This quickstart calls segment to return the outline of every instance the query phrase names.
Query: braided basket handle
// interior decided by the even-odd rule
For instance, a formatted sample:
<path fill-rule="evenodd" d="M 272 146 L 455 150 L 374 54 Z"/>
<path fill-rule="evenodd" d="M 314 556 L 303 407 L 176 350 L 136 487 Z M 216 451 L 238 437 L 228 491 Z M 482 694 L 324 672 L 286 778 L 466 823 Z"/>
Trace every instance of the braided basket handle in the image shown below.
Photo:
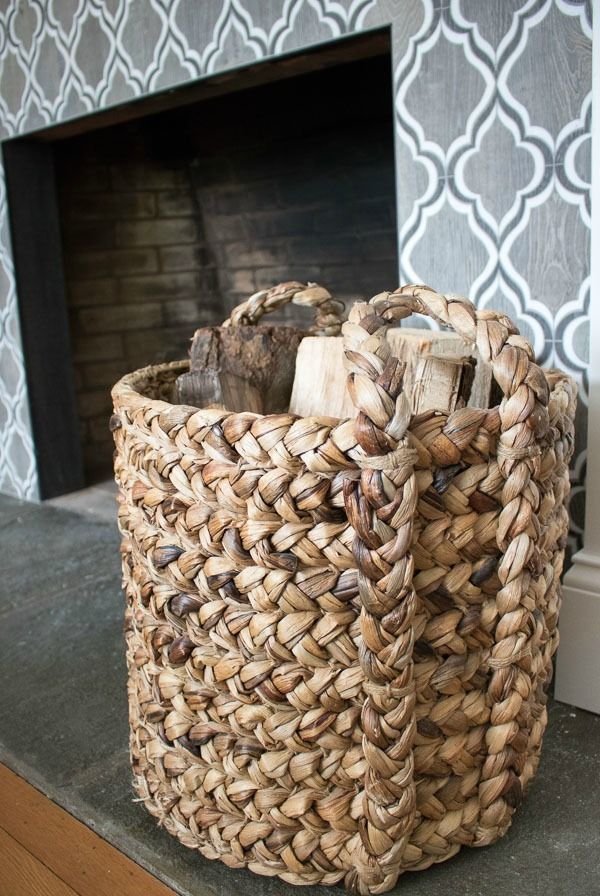
<path fill-rule="evenodd" d="M 233 325 L 254 325 L 265 315 L 279 309 L 288 304 L 295 304 L 299 306 L 310 307 L 315 311 L 315 322 L 307 332 L 312 335 L 335 336 L 340 333 L 344 314 L 344 307 L 343 303 L 333 299 L 328 290 L 315 283 L 302 283 L 295 281 L 281 283 L 271 289 L 258 291 L 231 312 L 230 316 L 223 324 L 224 328 Z"/>
<path fill-rule="evenodd" d="M 493 310 L 479 310 L 467 299 L 459 296 L 439 294 L 427 286 L 407 285 L 393 292 L 378 294 L 367 304 L 358 302 L 351 311 L 350 322 L 345 330 L 347 341 L 352 339 L 352 326 L 358 324 L 363 331 L 367 329 L 375 335 L 375 345 L 380 342 L 387 327 L 413 313 L 423 314 L 455 332 L 470 346 L 477 349 L 482 360 L 492 365 L 493 377 L 505 396 L 500 408 L 501 454 L 508 460 L 517 460 L 531 455 L 531 449 L 546 435 L 548 428 L 548 406 L 550 390 L 545 373 L 535 362 L 533 349 L 509 317 Z"/>
<path fill-rule="evenodd" d="M 416 794 L 413 749 L 416 733 L 416 700 L 413 657 L 416 596 L 413 585 L 413 564 L 410 548 L 418 495 L 414 467 L 416 452 L 410 448 L 406 432 L 410 419 L 410 406 L 402 388 L 404 365 L 393 357 L 384 333 L 390 323 L 377 315 L 371 304 L 355 303 L 349 320 L 343 326 L 345 357 L 349 369 L 348 388 L 358 412 L 354 432 L 365 455 L 354 459 L 361 470 L 359 478 L 348 476 L 344 482 L 344 505 L 355 534 L 353 549 L 361 605 L 359 661 L 364 677 L 363 688 L 365 695 L 361 713 L 362 743 L 366 763 L 363 799 L 364 826 L 361 830 L 360 845 L 353 850 L 353 868 L 346 874 L 345 886 L 362 894 L 386 892 L 393 887 L 401 869 L 403 855 L 416 821 Z"/>
<path fill-rule="evenodd" d="M 393 357 L 384 332 L 393 322 L 419 312 L 456 331 L 469 345 L 476 346 L 482 359 L 492 365 L 494 377 L 505 395 L 499 408 L 500 422 L 499 467 L 506 481 L 498 529 L 498 548 L 509 551 L 508 531 L 519 510 L 523 489 L 539 465 L 540 443 L 549 430 L 548 405 L 550 388 L 543 372 L 534 361 L 532 348 L 505 314 L 476 309 L 466 298 L 440 295 L 425 286 L 406 286 L 394 292 L 379 294 L 368 303 L 356 303 L 343 327 L 349 391 L 356 408 L 355 435 L 364 455 L 356 460 L 361 471 L 359 479 L 347 478 L 344 488 L 345 509 L 356 534 L 353 551 L 358 573 L 362 643 L 358 658 L 365 676 L 365 698 L 361 718 L 366 766 L 364 789 L 365 827 L 354 867 L 346 882 L 361 893 L 384 892 L 394 885 L 415 820 L 416 795 L 412 752 L 416 731 L 413 653 L 416 598 L 412 582 L 413 564 L 410 552 L 412 525 L 418 498 L 414 468 L 417 453 L 411 450 L 406 433 L 411 419 L 410 405 L 402 389 L 404 365 Z M 509 583 L 518 562 L 523 568 L 529 549 L 519 544 L 505 574 Z M 499 684 L 492 679 L 489 695 L 497 701 Z M 505 647 L 500 635 L 491 656 Z M 530 581 L 523 575 L 523 588 Z"/>

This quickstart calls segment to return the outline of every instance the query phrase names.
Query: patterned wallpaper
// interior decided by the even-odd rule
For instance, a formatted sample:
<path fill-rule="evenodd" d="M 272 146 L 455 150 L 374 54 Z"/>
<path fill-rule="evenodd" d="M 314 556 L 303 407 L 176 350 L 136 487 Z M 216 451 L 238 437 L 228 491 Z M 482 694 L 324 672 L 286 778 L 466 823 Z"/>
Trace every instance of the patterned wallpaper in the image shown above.
<path fill-rule="evenodd" d="M 590 249 L 591 0 L 230 0 L 9 0 L 0 16 L 0 139 L 5 139 L 215 73 L 366 30 L 391 25 L 394 75 L 399 236 L 401 281 L 428 282 L 441 290 L 467 293 L 478 305 L 506 309 L 530 338 L 542 363 L 566 368 L 582 384 L 578 425 L 579 451 L 574 465 L 573 534 L 580 534 L 583 500 Z M 37 482 L 21 350 L 3 178 L 0 174 L 0 491 L 35 499 Z"/>

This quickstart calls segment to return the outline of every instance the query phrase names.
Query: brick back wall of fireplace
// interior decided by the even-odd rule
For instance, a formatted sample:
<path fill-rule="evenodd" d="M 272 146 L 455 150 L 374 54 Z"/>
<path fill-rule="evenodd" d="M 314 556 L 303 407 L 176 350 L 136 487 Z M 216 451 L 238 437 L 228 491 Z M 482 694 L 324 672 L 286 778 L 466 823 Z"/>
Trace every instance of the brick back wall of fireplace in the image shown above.
<path fill-rule="evenodd" d="M 66 283 L 68 295 L 71 339 L 86 477 L 92 481 L 110 473 L 111 439 L 106 422 L 111 411 L 110 386 L 127 371 L 155 362 L 183 357 L 194 327 L 217 320 L 221 314 L 221 301 L 216 282 L 214 266 L 206 259 L 206 245 L 183 170 L 159 166 L 142 158 L 124 165 L 99 160 L 97 154 L 81 148 L 76 166 L 69 157 L 61 158 L 58 168 Z"/>
<path fill-rule="evenodd" d="M 249 92 L 245 98 L 225 98 L 164 116 L 107 129 L 57 145 L 56 166 L 75 375 L 87 481 L 110 474 L 111 442 L 106 423 L 111 410 L 109 388 L 125 372 L 147 364 L 185 356 L 194 327 L 221 322 L 232 307 L 256 290 L 286 279 L 310 279 L 323 283 L 347 302 L 395 285 L 397 270 L 394 167 L 390 96 L 380 86 L 388 69 L 385 60 L 372 60 L 320 75 L 320 98 L 311 87 L 314 76 Z M 340 77 L 356 85 L 353 104 L 331 105 Z M 373 98 L 373 78 L 380 87 Z"/>

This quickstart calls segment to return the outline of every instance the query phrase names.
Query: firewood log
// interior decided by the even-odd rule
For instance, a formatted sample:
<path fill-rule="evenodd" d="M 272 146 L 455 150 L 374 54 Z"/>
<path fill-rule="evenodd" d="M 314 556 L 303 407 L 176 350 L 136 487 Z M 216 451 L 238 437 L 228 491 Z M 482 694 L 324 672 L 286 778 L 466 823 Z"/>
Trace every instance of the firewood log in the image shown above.
<path fill-rule="evenodd" d="M 177 381 L 177 399 L 179 403 L 205 408 L 221 408 L 227 410 L 241 410 L 259 413 L 263 413 L 263 398 L 261 392 L 247 379 L 238 376 L 226 370 L 207 369 L 188 372 L 180 375 Z"/>
<path fill-rule="evenodd" d="M 474 373 L 474 361 L 470 358 L 456 359 L 429 354 L 418 358 L 415 364 L 413 385 L 409 393 L 413 414 L 419 414 L 432 410 L 449 414 L 456 409 L 465 407 L 470 396 Z"/>
<path fill-rule="evenodd" d="M 198 407 L 221 406 L 232 412 L 281 413 L 288 410 L 295 369 L 295 355 L 303 336 L 303 332 L 293 327 L 271 325 L 210 327 L 197 330 L 193 337 L 190 352 L 190 371 L 179 376 L 175 385 L 176 401 Z"/>
<path fill-rule="evenodd" d="M 471 407 L 489 407 L 492 381 L 491 366 L 477 361 L 477 354 L 456 334 L 439 331 L 405 328 L 396 328 L 386 332 L 394 356 L 407 363 L 403 387 L 410 399 L 414 393 L 419 359 L 430 356 L 438 358 L 437 371 L 449 379 L 445 394 L 448 407 L 436 408 L 449 413 L 457 402 L 465 401 Z M 303 416 L 328 416 L 341 419 L 355 416 L 356 412 L 346 388 L 347 373 L 344 362 L 342 337 L 305 337 L 298 350 L 295 375 L 289 412 Z M 413 404 L 413 414 L 432 406 L 426 394 L 437 384 L 428 375 L 427 388 L 421 387 L 418 394 L 417 409 Z M 460 363 L 464 370 L 460 377 L 456 366 L 444 366 L 440 363 L 445 359 Z M 434 401 L 440 405 L 444 403 L 439 395 Z M 474 369 L 467 359 L 473 357 Z M 419 376 L 423 375 L 422 367 Z"/>

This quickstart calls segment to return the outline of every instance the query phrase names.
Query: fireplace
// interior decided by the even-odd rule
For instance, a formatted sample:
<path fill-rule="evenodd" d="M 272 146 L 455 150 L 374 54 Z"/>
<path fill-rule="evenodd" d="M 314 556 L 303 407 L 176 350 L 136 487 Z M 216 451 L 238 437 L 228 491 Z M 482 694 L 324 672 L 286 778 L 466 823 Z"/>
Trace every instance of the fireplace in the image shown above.
<path fill-rule="evenodd" d="M 572 545 L 582 546 L 586 465 L 595 464 L 594 439 L 598 431 L 597 308 L 592 300 L 598 275 L 590 254 L 591 208 L 592 3 L 586 2 L 527 4 L 392 2 L 376 0 L 328 3 L 303 0 L 287 4 L 206 0 L 201 3 L 54 3 L 46 16 L 35 3 L 13 3 L 3 18 L 0 51 L 0 133 L 3 169 L 0 177 L 0 492 L 30 500 L 70 492 L 101 473 L 109 461 L 102 407 L 107 398 L 101 375 L 135 364 L 135 341 L 144 347 L 142 361 L 186 350 L 176 342 L 195 301 L 194 323 L 218 318 L 261 277 L 289 272 L 292 240 L 301 275 L 320 277 L 339 293 L 367 294 L 398 282 L 428 282 L 442 291 L 467 294 L 477 306 L 504 309 L 531 338 L 542 362 L 566 369 L 580 384 L 576 455 L 572 468 Z M 312 252 L 306 232 L 296 230 L 278 245 L 257 247 L 271 256 L 262 264 L 255 248 L 232 236 L 227 244 L 241 266 L 230 266 L 213 227 L 216 217 L 251 220 L 258 240 L 258 222 L 278 221 L 275 206 L 239 210 L 251 194 L 239 171 L 231 171 L 233 206 L 220 212 L 209 206 L 210 191 L 188 158 L 189 189 L 202 227 L 175 244 L 123 247 L 130 260 L 147 248 L 156 249 L 156 270 L 89 268 L 119 251 L 115 242 L 138 232 L 138 225 L 161 217 L 113 196 L 113 181 L 86 193 L 96 195 L 97 210 L 114 205 L 115 246 L 104 248 L 106 218 L 85 219 L 72 194 L 83 158 L 112 133 L 111 150 L 140 139 L 145 118 L 190 107 L 199 130 L 203 114 L 236 96 L 242 115 L 256 87 L 291 89 L 291 79 L 318 72 L 319 89 L 306 116 L 285 109 L 289 129 L 281 134 L 269 117 L 268 132 L 290 156 L 307 146 L 307 117 L 319 122 L 322 152 L 351 87 L 322 100 L 320 78 L 339 65 L 385 57 L 381 78 L 370 92 L 371 107 L 385 106 L 390 151 L 393 113 L 398 233 L 389 249 L 393 201 L 365 224 L 369 176 L 352 178 L 353 196 L 366 199 L 354 229 L 363 256 L 350 258 L 341 250 L 352 213 L 335 225 L 339 196 L 327 206 L 319 189 L 312 219 L 325 229 L 313 232 Z M 595 681 L 598 651 L 591 635 L 583 652 L 590 658 L 589 674 L 581 675 L 581 646 L 599 620 L 595 493 L 588 503 L 586 555 L 580 554 L 572 584 L 574 681 Z M 218 161 L 250 144 L 248 134 L 226 121 L 227 145 L 212 147 Z M 102 305 L 118 309 L 131 328 L 99 332 L 96 314 Z M 156 291 L 122 303 L 123 282 L 146 277 Z M 299 225 L 302 211 L 288 196 L 286 227 Z M 358 150 L 371 140 L 356 126 L 348 140 Z M 155 165 L 168 168 L 162 138 Z M 323 174 L 332 152 L 306 175 Z M 181 267 L 165 269 L 166 257 L 174 264 L 178 249 Z M 168 300 L 155 294 L 170 280 Z M 169 200 L 162 195 L 160 215 L 166 215 Z M 319 255 L 328 244 L 332 251 L 325 261 Z M 127 193 L 145 192 L 129 182 Z M 330 112 L 319 120 L 315 108 Z M 377 131 L 371 117 L 367 135 Z"/>
<path fill-rule="evenodd" d="M 317 280 L 346 302 L 396 285 L 398 268 L 396 227 L 392 84 L 387 31 L 269 65 L 255 67 L 246 79 L 242 73 L 217 86 L 217 97 L 174 93 L 148 108 L 138 103 L 124 122 L 88 117 L 78 127 L 45 132 L 37 140 L 15 141 L 5 147 L 13 242 L 42 497 L 52 497 L 111 476 L 112 442 L 107 423 L 111 411 L 110 386 L 127 371 L 151 363 L 185 357 L 194 327 L 222 321 L 236 304 L 258 289 L 289 279 Z"/>

